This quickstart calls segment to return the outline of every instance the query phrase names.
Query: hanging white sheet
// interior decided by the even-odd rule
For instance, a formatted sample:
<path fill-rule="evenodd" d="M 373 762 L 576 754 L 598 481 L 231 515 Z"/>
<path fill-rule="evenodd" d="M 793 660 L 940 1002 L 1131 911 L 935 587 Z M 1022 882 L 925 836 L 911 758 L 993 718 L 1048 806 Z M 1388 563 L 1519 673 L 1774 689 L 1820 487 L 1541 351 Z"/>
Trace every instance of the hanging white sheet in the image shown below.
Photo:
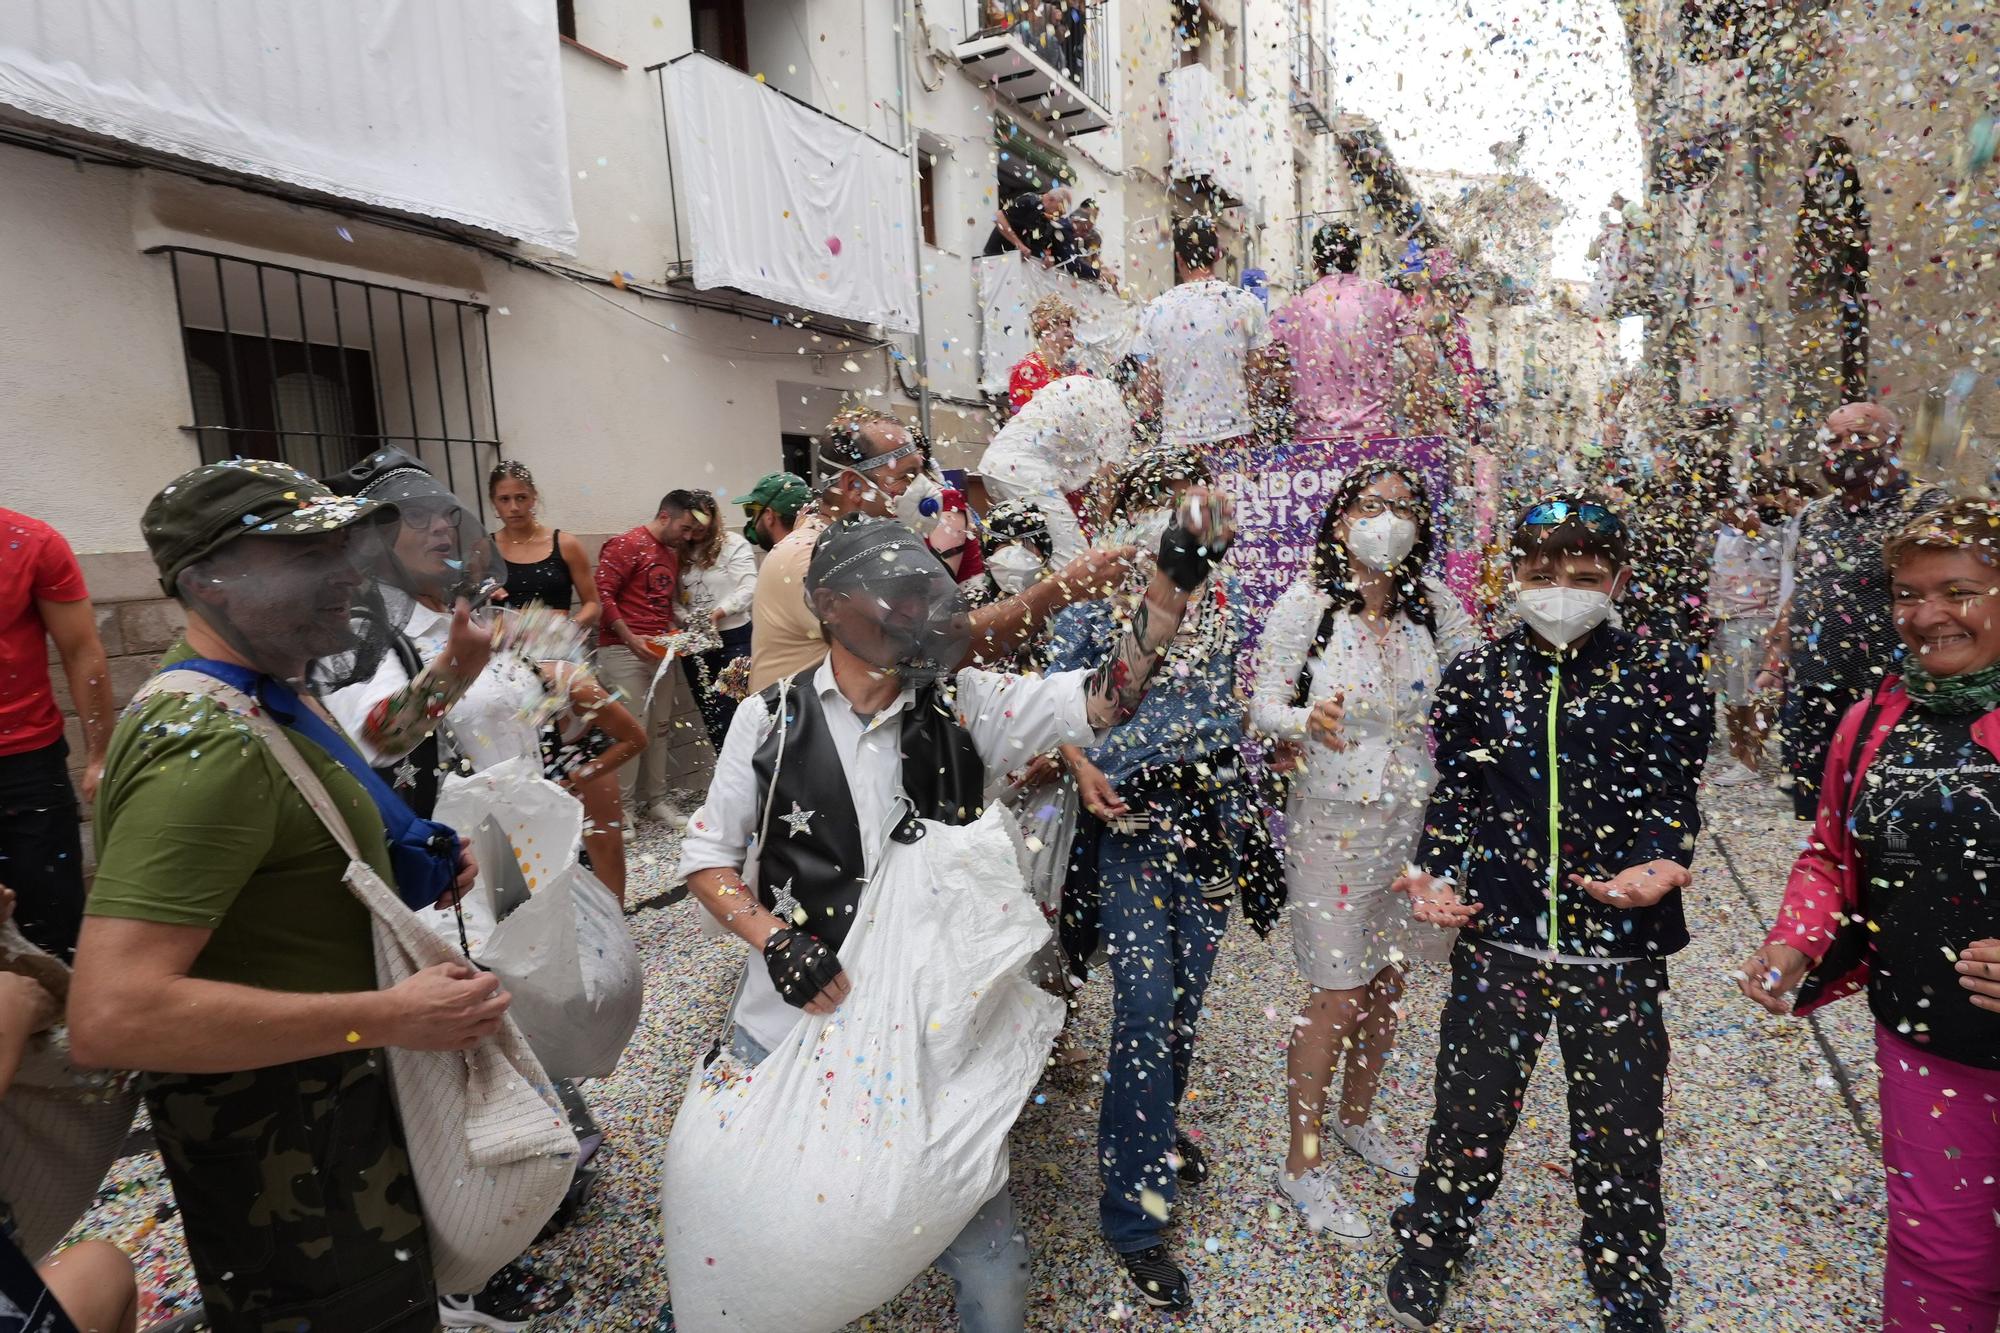
<path fill-rule="evenodd" d="M 1136 331 L 1138 307 L 1095 284 L 1083 282 L 1035 262 L 1024 262 L 1018 253 L 973 259 L 983 325 L 980 389 L 1004 394 L 1012 367 L 1035 347 L 1028 320 L 1032 308 L 1044 294 L 1058 294 L 1078 309 L 1074 327 L 1078 359 L 1095 373 L 1108 375 L 1125 354 Z"/>
<path fill-rule="evenodd" d="M 1254 211 L 1257 195 L 1252 167 L 1252 121 L 1241 99 L 1229 91 L 1204 65 L 1180 66 L 1168 74 L 1168 115 L 1171 171 L 1176 180 L 1206 177 Z"/>
<path fill-rule="evenodd" d="M 555 8 L 545 0 L 343 0 L 337 3 L 270 4 L 252 0 L 12 0 L 0 6 L 0 102 L 38 117 L 183 159 L 377 207 L 465 224 L 565 252 L 575 245 Z"/>
<path fill-rule="evenodd" d="M 674 179 L 696 288 L 731 288 L 792 306 L 901 332 L 914 332 L 917 297 L 911 224 L 912 194 L 907 158 L 851 126 L 808 107 L 711 58 L 694 53 L 663 69 Z"/>

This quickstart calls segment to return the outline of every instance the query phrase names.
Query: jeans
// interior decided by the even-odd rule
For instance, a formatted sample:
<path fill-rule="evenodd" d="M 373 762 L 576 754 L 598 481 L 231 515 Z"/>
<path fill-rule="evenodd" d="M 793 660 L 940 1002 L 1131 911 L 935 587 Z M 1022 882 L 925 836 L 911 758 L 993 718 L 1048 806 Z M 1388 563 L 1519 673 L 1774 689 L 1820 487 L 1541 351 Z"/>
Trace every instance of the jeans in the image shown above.
<path fill-rule="evenodd" d="M 749 656 L 751 649 L 752 626 L 747 624 L 719 632 L 721 647 L 701 654 L 695 658 L 681 658 L 681 666 L 702 718 L 704 728 L 713 749 L 719 753 L 738 704 L 736 700 L 720 693 L 712 688 L 725 668 L 736 658 Z"/>
<path fill-rule="evenodd" d="M 1201 1004 L 1228 919 L 1228 898 L 1204 899 L 1192 859 L 1174 832 L 1159 827 L 1159 819 L 1176 815 L 1177 798 L 1168 795 L 1155 804 L 1133 803 L 1135 813 L 1150 816 L 1154 826 L 1126 833 L 1121 820 L 1104 828 L 1098 851 L 1101 935 L 1113 969 L 1114 1023 L 1099 1129 L 1100 1227 L 1113 1251 L 1136 1253 L 1158 1243 L 1176 1193 L 1177 1175 L 1165 1159 L 1175 1144 L 1177 1108 L 1187 1088 Z M 1150 1212 L 1143 1193 L 1160 1196 Z"/>
<path fill-rule="evenodd" d="M 1021 1333 L 1025 1326 L 1025 1313 L 1030 1274 L 1029 1249 L 1008 1188 L 1002 1188 L 979 1209 L 933 1265 L 952 1282 L 960 1327 L 966 1333 Z M 768 1051 L 738 1027 L 731 1041 L 731 1054 L 753 1068 L 768 1057 Z"/>
<path fill-rule="evenodd" d="M 1556 1025 L 1567 1075 L 1574 1188 L 1583 1218 L 1579 1239 L 1589 1281 L 1602 1303 L 1625 1310 L 1665 1309 L 1670 1284 L 1662 1256 L 1665 1237 L 1661 1176 L 1665 1089 L 1669 1049 L 1661 1002 L 1668 985 L 1665 959 L 1589 966 L 1547 963 L 1485 945 L 1462 933 L 1453 951 L 1450 988 L 1441 1019 L 1434 1113 L 1419 1179 L 1391 1221 L 1404 1258 L 1447 1273 L 1471 1248 L 1478 1218 L 1499 1184 L 1506 1146 L 1552 1019 Z"/>
<path fill-rule="evenodd" d="M 47 747 L 0 757 L 0 883 L 14 890 L 17 896 L 14 920 L 27 940 L 66 961 L 71 960 L 81 924 L 85 895 L 79 805 L 66 768 L 68 744 L 60 739 Z"/>
<path fill-rule="evenodd" d="M 2000 1210 L 2000 1121 L 1993 1109 L 2000 1096 L 2000 1071 L 1968 1066 L 1924 1051 L 1876 1024 L 1876 1047 L 1888 1213 L 1882 1327 L 1889 1330 L 1993 1330 L 2000 1319 L 2000 1228 L 1993 1219 Z"/>

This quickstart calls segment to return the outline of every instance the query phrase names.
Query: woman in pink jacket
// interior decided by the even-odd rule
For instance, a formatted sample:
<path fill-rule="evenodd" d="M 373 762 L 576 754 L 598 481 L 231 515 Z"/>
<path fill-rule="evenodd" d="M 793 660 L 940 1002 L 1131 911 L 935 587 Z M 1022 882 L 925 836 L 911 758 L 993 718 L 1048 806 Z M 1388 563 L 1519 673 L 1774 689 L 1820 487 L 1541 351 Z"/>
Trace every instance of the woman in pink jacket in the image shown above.
<path fill-rule="evenodd" d="M 2000 1322 L 2000 928 L 2000 504 L 1968 499 L 1921 518 L 1885 544 L 1896 626 L 1908 652 L 1900 670 L 1847 713 L 1831 745 L 1813 833 L 1793 868 L 1776 925 L 1738 978 L 1745 995 L 1773 1012 L 1803 1012 L 1863 988 L 1874 1016 L 1889 1219 L 1883 1300 L 1885 1329 L 1992 1333 Z"/>

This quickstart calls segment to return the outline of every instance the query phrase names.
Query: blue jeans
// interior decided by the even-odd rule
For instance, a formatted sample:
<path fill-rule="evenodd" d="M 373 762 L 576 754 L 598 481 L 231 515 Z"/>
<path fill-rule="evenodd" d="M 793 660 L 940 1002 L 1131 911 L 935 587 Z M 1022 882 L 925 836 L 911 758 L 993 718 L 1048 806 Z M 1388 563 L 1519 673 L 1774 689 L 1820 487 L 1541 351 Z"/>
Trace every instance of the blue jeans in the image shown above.
<path fill-rule="evenodd" d="M 1228 919 L 1228 898 L 1204 899 L 1191 858 L 1174 835 L 1154 828 L 1126 834 L 1114 823 L 1104 829 L 1099 852 L 1102 938 L 1112 963 L 1114 1018 L 1110 1058 L 1100 1116 L 1101 1230 L 1114 1251 L 1130 1254 L 1158 1244 L 1165 1217 L 1151 1215 L 1141 1203 L 1141 1190 L 1151 1190 L 1170 1208 L 1176 1197 L 1177 1176 L 1165 1159 L 1175 1144 L 1177 1108 L 1186 1089 L 1203 997 Z"/>
<path fill-rule="evenodd" d="M 1024 1329 L 1030 1265 L 1028 1244 L 1019 1225 L 1009 1189 L 1003 1188 L 984 1204 L 933 1264 L 952 1282 L 960 1327 L 966 1333 L 1020 1333 Z M 730 1048 L 737 1059 L 752 1067 L 762 1063 L 769 1052 L 739 1028 L 735 1031 Z"/>

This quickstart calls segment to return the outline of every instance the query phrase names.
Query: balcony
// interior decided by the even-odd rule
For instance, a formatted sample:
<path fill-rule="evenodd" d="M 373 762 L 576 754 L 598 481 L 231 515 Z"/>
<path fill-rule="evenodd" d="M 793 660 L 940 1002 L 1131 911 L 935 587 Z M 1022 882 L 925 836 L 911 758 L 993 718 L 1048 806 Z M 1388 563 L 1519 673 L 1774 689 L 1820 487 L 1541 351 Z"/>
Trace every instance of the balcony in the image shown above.
<path fill-rule="evenodd" d="M 870 328 L 906 333 L 916 330 L 917 287 L 910 238 L 916 223 L 909 160 L 904 154 L 837 118 L 697 51 L 648 69 L 659 82 L 675 248 L 664 264 L 668 283 L 751 298 L 723 297 L 731 306 L 844 335 Z"/>
<path fill-rule="evenodd" d="M 486 6 L 258 4 L 245 0 L 188 5 L 114 0 L 103 4 L 0 4 L 0 121 L 62 146 L 79 145 L 128 161 L 186 171 L 188 166 L 313 202 L 335 200 L 567 252 L 576 241 L 569 183 L 562 80 L 553 6 L 513 3 Z"/>
<path fill-rule="evenodd" d="M 1290 102 L 1292 110 L 1301 116 L 1308 130 L 1316 136 L 1333 132 L 1336 105 L 1331 87 L 1332 62 L 1330 49 L 1304 32 L 1294 37 L 1292 50 Z"/>
<path fill-rule="evenodd" d="M 1167 75 L 1171 175 L 1174 180 L 1202 183 L 1213 189 L 1225 206 L 1240 206 L 1256 198 L 1251 148 L 1252 121 L 1240 99 L 1226 89 L 1210 70 L 1199 64 L 1176 68 Z"/>
<path fill-rule="evenodd" d="M 964 72 L 1046 126 L 1051 133 L 1063 138 L 1104 130 L 1112 123 L 1113 77 L 1110 56 L 1110 19 L 1106 0 L 965 0 L 954 52 Z"/>

